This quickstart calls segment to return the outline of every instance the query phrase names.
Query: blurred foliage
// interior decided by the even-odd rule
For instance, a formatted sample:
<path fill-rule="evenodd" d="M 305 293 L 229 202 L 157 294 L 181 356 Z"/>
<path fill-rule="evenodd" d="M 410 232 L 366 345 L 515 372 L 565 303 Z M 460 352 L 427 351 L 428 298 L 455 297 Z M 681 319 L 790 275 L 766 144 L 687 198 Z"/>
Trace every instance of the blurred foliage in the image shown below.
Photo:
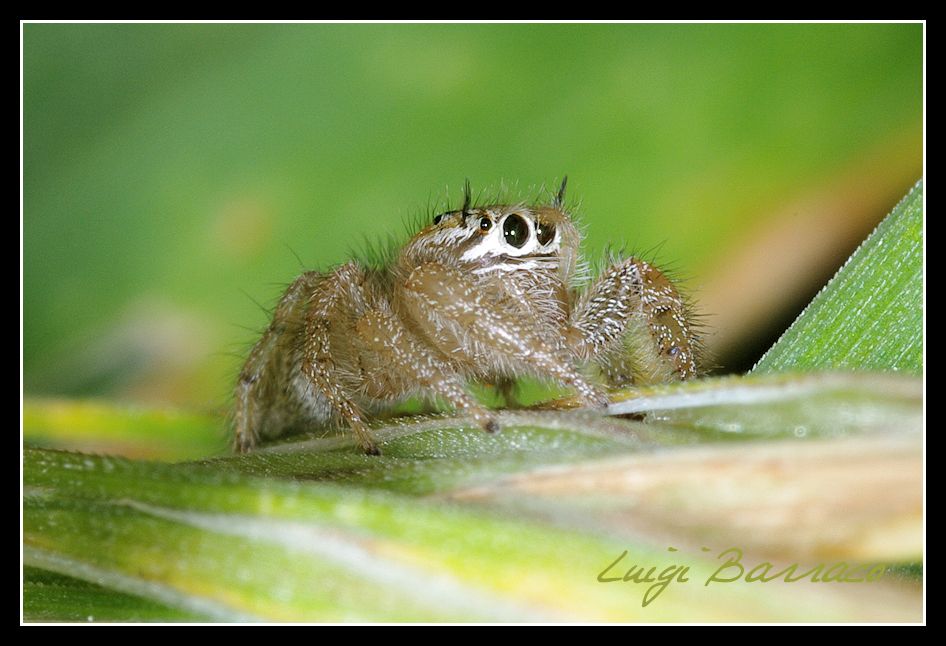
<path fill-rule="evenodd" d="M 26 441 L 47 447 L 78 448 L 85 451 L 156 460 L 178 460 L 193 459 L 226 451 L 228 446 L 223 416 L 169 409 L 164 410 L 89 401 L 28 399 L 23 404 L 23 422 Z"/>
<path fill-rule="evenodd" d="M 653 250 L 685 275 L 703 277 L 743 241 L 743 234 L 790 200 L 889 141 L 919 142 L 922 104 L 921 25 L 216 25 L 26 24 L 24 29 L 24 371 L 28 393 L 108 396 L 214 407 L 224 399 L 241 353 L 265 320 L 253 300 L 269 305 L 302 267 L 325 267 L 344 259 L 349 248 L 402 230 L 402 220 L 456 199 L 464 177 L 488 191 L 509 182 L 510 192 L 531 197 L 566 173 L 587 228 L 587 248 L 593 256 L 609 243 Z M 884 157 L 889 165 L 904 157 L 914 177 L 920 170 L 914 142 Z"/>

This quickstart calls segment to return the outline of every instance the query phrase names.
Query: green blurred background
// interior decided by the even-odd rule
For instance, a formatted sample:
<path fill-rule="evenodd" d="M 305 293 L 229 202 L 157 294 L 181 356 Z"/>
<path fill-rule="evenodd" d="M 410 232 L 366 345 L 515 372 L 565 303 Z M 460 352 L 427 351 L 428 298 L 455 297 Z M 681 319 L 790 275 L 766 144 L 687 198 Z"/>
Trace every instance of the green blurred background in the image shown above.
<path fill-rule="evenodd" d="M 457 199 L 465 177 L 478 189 L 507 185 L 528 198 L 565 175 L 587 232 L 586 251 L 595 258 L 609 243 L 650 250 L 684 277 L 707 315 L 708 339 L 718 371 L 746 369 L 922 173 L 922 26 L 917 24 L 797 25 L 110 25 L 26 24 L 23 28 L 23 358 L 26 395 L 90 396 L 211 409 L 224 405 L 242 355 L 268 320 L 256 302 L 269 306 L 302 268 L 324 268 L 346 259 L 349 249 L 403 230 L 403 221 Z"/>

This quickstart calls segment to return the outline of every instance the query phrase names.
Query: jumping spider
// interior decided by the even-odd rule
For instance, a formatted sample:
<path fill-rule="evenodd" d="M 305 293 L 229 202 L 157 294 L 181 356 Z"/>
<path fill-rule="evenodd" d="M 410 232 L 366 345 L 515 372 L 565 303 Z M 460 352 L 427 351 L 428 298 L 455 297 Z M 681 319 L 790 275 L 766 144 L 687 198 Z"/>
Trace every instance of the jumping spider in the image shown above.
<path fill-rule="evenodd" d="M 699 341 L 693 330 L 690 309 L 668 277 L 645 261 L 631 257 L 612 263 L 598 278 L 579 289 L 584 265 L 579 256 L 580 234 L 563 204 L 566 180 L 549 204 L 472 206 L 468 183 L 462 209 L 439 214 L 412 238 L 382 268 L 368 268 L 351 261 L 327 273 L 306 272 L 294 281 L 279 301 L 272 322 L 252 350 L 240 374 L 235 395 L 235 449 L 250 451 L 261 437 L 271 438 L 340 421 L 353 431 L 366 454 L 380 453 L 365 421 L 367 416 L 410 396 L 437 397 L 469 415 L 486 432 L 500 429 L 493 412 L 474 399 L 464 387 L 469 379 L 505 385 L 524 375 L 548 379 L 571 388 L 585 405 L 603 410 L 609 403 L 604 385 L 637 384 L 693 378 L 697 373 Z"/>

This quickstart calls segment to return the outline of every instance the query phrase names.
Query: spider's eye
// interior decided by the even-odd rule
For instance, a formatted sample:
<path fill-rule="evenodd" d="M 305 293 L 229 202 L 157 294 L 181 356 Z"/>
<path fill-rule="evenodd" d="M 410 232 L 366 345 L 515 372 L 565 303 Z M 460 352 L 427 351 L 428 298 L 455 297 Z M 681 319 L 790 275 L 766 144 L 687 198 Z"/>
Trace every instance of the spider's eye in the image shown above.
<path fill-rule="evenodd" d="M 503 224 L 503 233 L 506 242 L 512 246 L 518 248 L 523 248 L 529 237 L 529 228 L 525 219 L 521 216 L 517 214 L 512 214 L 507 217 Z"/>
<path fill-rule="evenodd" d="M 479 229 L 484 232 L 489 230 L 492 225 L 491 219 L 487 217 L 482 217 L 479 222 Z"/>
<path fill-rule="evenodd" d="M 536 222 L 536 234 L 538 242 L 543 246 L 547 245 L 552 242 L 555 236 L 555 229 L 554 225 L 540 222 Z"/>
<path fill-rule="evenodd" d="M 436 215 L 433 220 L 433 224 L 435 225 L 439 224 L 442 220 L 444 214 L 440 214 Z"/>

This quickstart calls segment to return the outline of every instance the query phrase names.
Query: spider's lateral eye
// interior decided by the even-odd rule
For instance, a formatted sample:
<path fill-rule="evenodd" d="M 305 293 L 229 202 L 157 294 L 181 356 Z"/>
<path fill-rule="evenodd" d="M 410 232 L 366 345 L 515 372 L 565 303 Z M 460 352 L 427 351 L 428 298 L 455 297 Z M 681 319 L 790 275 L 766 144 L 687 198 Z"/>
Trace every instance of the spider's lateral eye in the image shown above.
<path fill-rule="evenodd" d="M 503 224 L 503 234 L 506 242 L 512 246 L 518 248 L 522 248 L 528 240 L 529 236 L 529 228 L 525 219 L 521 216 L 517 214 L 511 214 L 505 220 Z"/>
<path fill-rule="evenodd" d="M 554 225 L 537 221 L 536 226 L 536 233 L 538 242 L 543 246 L 547 245 L 553 241 L 555 236 L 556 231 Z"/>
<path fill-rule="evenodd" d="M 479 229 L 484 232 L 489 230 L 492 226 L 492 222 L 490 218 L 486 217 L 482 217 L 479 222 Z"/>
<path fill-rule="evenodd" d="M 442 220 L 444 214 L 437 214 L 433 219 L 433 224 L 435 225 L 439 224 Z"/>

